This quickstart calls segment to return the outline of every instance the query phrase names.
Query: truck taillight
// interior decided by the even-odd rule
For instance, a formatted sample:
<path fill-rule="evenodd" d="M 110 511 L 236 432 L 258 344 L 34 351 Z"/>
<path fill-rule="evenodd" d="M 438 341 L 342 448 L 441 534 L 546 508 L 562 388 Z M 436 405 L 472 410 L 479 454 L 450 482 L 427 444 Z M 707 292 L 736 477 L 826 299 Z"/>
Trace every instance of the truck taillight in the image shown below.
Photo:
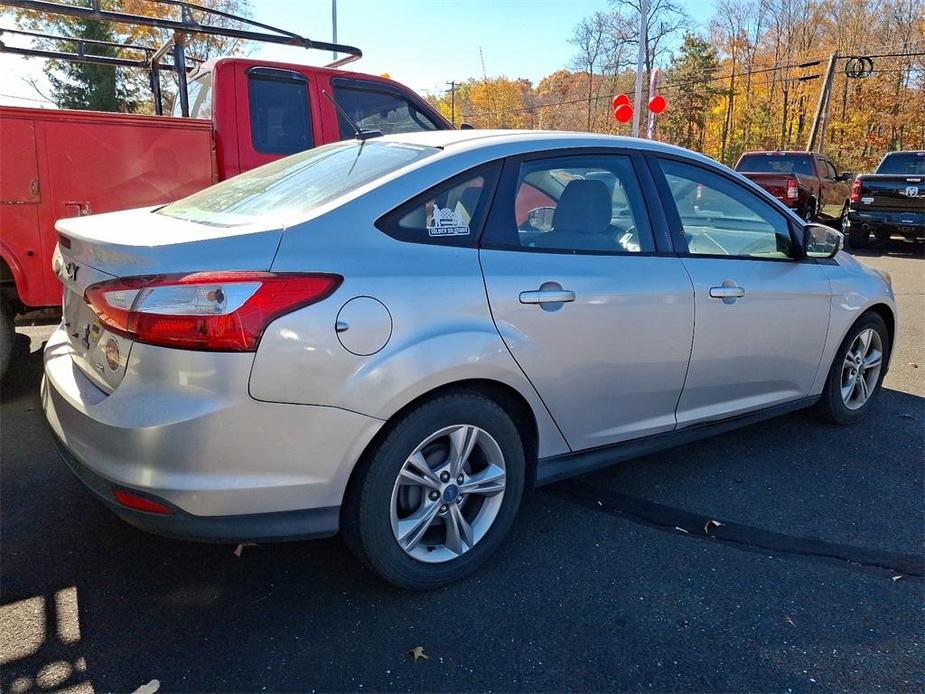
<path fill-rule="evenodd" d="M 859 202 L 861 197 L 861 181 L 859 178 L 855 178 L 853 182 L 851 191 L 850 196 L 850 202 Z"/>
<path fill-rule="evenodd" d="M 799 196 L 799 183 L 797 179 L 788 179 L 786 185 L 786 196 L 788 200 L 797 200 Z"/>
<path fill-rule="evenodd" d="M 336 290 L 343 280 L 340 275 L 255 272 L 208 272 L 195 274 L 117 279 L 96 284 L 86 288 L 85 299 L 100 321 L 109 330 L 140 342 L 168 347 L 209 351 L 254 351 L 267 325 L 280 316 L 324 299 Z"/>

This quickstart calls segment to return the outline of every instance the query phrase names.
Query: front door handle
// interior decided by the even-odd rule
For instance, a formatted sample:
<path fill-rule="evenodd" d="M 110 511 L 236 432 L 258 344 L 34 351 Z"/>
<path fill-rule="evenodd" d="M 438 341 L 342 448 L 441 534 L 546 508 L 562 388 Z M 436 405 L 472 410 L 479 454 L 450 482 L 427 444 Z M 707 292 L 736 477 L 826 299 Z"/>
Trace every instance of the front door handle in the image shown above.
<path fill-rule="evenodd" d="M 560 289 L 542 289 L 538 290 L 524 291 L 519 294 L 519 301 L 523 304 L 535 304 L 558 303 L 574 302 L 576 297 L 575 292 L 570 290 Z"/>
<path fill-rule="evenodd" d="M 720 299 L 726 304 L 734 304 L 740 298 L 745 296 L 746 292 L 744 288 L 736 285 L 735 281 L 727 279 L 723 281 L 722 285 L 718 287 L 711 287 L 709 291 L 710 297 Z"/>
<path fill-rule="evenodd" d="M 712 287 L 710 290 L 710 296 L 713 298 L 727 299 L 728 298 L 742 298 L 746 293 L 744 288 L 736 286 L 722 286 L 720 287 Z"/>

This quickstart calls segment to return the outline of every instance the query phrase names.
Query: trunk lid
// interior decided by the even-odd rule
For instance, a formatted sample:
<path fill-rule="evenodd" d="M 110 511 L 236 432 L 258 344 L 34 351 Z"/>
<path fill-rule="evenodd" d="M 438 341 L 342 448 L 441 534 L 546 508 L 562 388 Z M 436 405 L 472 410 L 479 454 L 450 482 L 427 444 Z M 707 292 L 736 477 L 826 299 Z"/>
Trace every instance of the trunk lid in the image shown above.
<path fill-rule="evenodd" d="M 282 229 L 262 229 L 256 226 L 217 227 L 200 224 L 156 214 L 149 209 L 58 220 L 56 224 L 59 242 L 53 262 L 55 272 L 63 285 L 63 323 L 75 365 L 95 384 L 107 393 L 113 391 L 123 379 L 133 341 L 108 330 L 101 324 L 85 299 L 85 290 L 94 284 L 116 278 L 211 271 L 266 271 L 270 269 L 282 235 Z"/>

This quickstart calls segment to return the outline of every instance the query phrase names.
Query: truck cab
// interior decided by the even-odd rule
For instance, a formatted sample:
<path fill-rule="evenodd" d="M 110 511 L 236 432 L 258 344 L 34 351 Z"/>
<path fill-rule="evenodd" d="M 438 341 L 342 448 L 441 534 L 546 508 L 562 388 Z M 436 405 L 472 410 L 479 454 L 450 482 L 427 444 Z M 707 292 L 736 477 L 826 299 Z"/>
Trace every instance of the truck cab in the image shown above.
<path fill-rule="evenodd" d="M 223 58 L 205 63 L 189 77 L 189 117 L 211 120 L 214 127 L 216 156 L 219 178 L 223 179 L 280 158 L 318 145 L 354 137 L 353 127 L 337 110 L 331 100 L 335 101 L 361 129 L 376 129 L 385 134 L 452 128 L 451 124 L 426 102 L 406 87 L 389 79 L 361 73 L 240 58 Z M 179 99 L 174 107 L 174 115 L 180 117 Z"/>

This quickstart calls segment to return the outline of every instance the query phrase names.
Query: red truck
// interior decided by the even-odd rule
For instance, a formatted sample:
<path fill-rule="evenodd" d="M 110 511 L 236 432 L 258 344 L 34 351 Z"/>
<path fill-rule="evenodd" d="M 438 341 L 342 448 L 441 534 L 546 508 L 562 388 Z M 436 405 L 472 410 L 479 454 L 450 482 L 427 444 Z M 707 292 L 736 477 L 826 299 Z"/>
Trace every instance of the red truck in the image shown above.
<path fill-rule="evenodd" d="M 56 219 L 166 203 L 252 168 L 301 150 L 355 136 L 355 128 L 386 133 L 453 128 L 450 123 L 411 90 L 389 79 L 337 69 L 236 58 L 224 58 L 204 63 L 188 76 L 188 118 L 178 116 L 182 101 L 178 98 L 175 116 L 151 116 L 10 107 L 0 109 L 0 375 L 10 360 L 16 315 L 61 305 L 61 287 L 50 266 L 57 238 L 53 227 Z"/>
<path fill-rule="evenodd" d="M 807 221 L 824 220 L 842 224 L 847 214 L 853 176 L 852 172 L 840 172 L 833 162 L 826 156 L 818 153 L 802 151 L 764 151 L 743 153 L 734 169 L 765 189 Z"/>

